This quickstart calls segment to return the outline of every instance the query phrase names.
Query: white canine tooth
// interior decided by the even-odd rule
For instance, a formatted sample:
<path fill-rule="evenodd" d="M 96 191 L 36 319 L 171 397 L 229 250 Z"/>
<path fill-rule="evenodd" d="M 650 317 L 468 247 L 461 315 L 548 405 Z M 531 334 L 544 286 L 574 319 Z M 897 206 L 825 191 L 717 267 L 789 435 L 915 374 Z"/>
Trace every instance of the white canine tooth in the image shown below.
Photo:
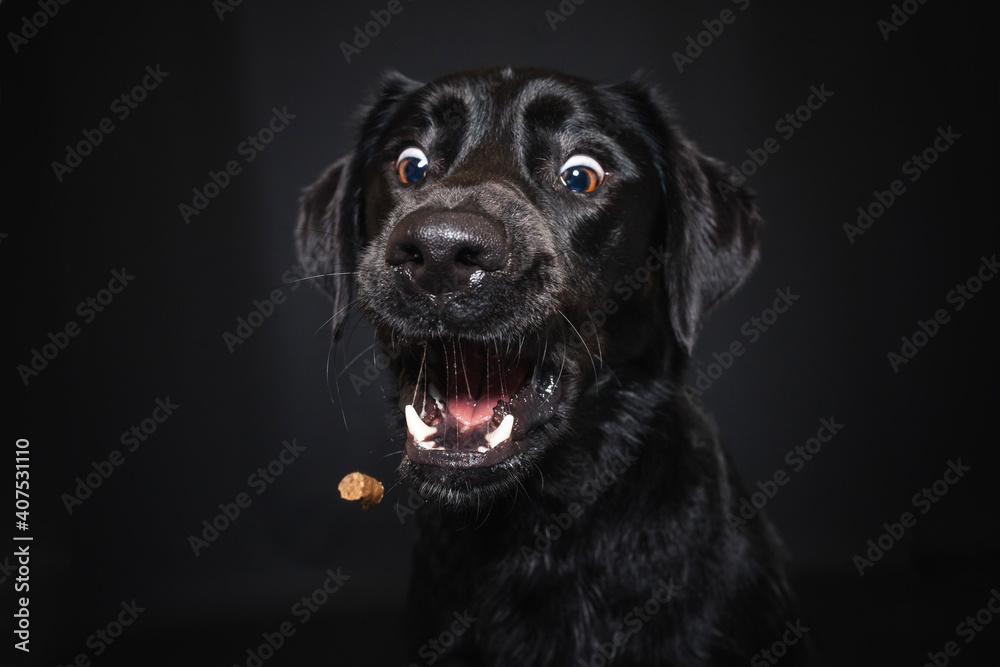
<path fill-rule="evenodd" d="M 484 445 L 482 445 L 477 448 L 477 452 L 482 453 L 489 451 L 488 447 Z"/>
<path fill-rule="evenodd" d="M 408 432 L 418 444 L 424 445 L 423 441 L 437 432 L 437 428 L 429 426 L 423 422 L 412 405 L 407 405 L 404 409 Z M 425 448 L 430 448 L 430 446 L 425 446 Z"/>
<path fill-rule="evenodd" d="M 503 419 L 497 429 L 492 432 L 485 435 L 485 439 L 491 449 L 510 437 L 514 419 L 512 414 L 507 414 Z"/>

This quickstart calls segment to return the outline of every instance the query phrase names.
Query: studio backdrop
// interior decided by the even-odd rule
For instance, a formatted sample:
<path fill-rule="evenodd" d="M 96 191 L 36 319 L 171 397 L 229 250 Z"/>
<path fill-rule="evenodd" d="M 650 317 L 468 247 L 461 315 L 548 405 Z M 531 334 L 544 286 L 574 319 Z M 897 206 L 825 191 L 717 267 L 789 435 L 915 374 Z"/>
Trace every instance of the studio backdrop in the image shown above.
<path fill-rule="evenodd" d="M 432 664 L 404 646 L 410 553 L 423 503 L 396 474 L 403 446 L 387 425 L 393 379 L 369 325 L 352 312 L 340 343 L 332 346 L 332 304 L 305 279 L 293 243 L 300 193 L 353 145 L 358 108 L 389 68 L 419 81 L 490 65 L 539 66 L 606 83 L 643 75 L 667 93 L 688 136 L 746 181 L 764 219 L 761 261 L 748 283 L 712 313 L 694 349 L 686 382 L 711 413 L 749 491 L 741 521 L 766 512 L 790 553 L 803 624 L 829 665 L 984 664 L 1000 640 L 1000 543 L 996 458 L 998 251 L 996 224 L 998 96 L 994 21 L 979 4 L 938 2 L 806 3 L 721 0 L 700 3 L 578 0 L 440 3 L 430 1 L 133 3 L 5 0 L 0 6 L 3 197 L 0 232 L 7 387 L 3 422 L 8 529 L 0 555 L 5 665 L 192 665 Z M 369 510 L 340 499 L 336 484 L 354 470 L 382 480 L 386 497 Z"/>

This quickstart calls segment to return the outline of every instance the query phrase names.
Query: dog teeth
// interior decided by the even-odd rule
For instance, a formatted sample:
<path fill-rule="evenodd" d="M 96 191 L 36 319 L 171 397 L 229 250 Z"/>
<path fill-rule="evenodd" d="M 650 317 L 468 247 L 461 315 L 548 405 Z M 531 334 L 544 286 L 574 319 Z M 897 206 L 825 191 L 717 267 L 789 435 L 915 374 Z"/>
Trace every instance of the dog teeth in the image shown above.
<path fill-rule="evenodd" d="M 477 452 L 482 453 L 489 451 L 488 447 L 484 445 L 482 445 L 477 448 Z"/>
<path fill-rule="evenodd" d="M 503 419 L 498 427 L 491 433 L 485 434 L 485 439 L 490 449 L 496 446 L 511 436 L 514 418 L 512 414 L 507 414 Z"/>
<path fill-rule="evenodd" d="M 434 401 L 439 411 L 444 412 L 445 410 L 445 405 L 440 391 L 433 382 L 427 384 L 427 390 L 429 394 Z"/>
<path fill-rule="evenodd" d="M 404 409 L 408 432 L 413 437 L 415 442 L 427 449 L 431 448 L 433 444 L 423 442 L 429 437 L 437 433 L 437 429 L 428 425 L 423 422 L 412 405 L 407 405 Z"/>

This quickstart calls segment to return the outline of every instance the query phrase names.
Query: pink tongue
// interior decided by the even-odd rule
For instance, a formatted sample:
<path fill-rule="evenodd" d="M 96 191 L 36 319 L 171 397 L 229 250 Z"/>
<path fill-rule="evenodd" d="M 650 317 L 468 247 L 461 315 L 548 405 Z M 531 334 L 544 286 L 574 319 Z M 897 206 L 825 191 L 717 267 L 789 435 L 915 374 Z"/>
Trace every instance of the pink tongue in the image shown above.
<path fill-rule="evenodd" d="M 475 426 L 492 418 L 498 400 L 502 400 L 503 396 L 499 391 L 494 394 L 484 395 L 478 400 L 472 399 L 467 396 L 449 397 L 447 401 L 447 407 L 450 415 L 467 426 Z"/>

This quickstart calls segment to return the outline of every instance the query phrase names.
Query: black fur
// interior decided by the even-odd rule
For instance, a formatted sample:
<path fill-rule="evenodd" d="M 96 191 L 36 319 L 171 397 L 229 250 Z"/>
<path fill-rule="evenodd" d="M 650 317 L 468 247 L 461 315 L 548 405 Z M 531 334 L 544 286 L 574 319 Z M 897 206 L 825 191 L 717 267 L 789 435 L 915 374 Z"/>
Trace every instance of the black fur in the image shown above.
<path fill-rule="evenodd" d="M 500 68 L 461 73 L 423 85 L 391 73 L 364 114 L 354 152 L 335 163 L 305 194 L 297 237 L 301 260 L 333 299 L 336 332 L 356 300 L 387 345 L 397 346 L 401 405 L 417 402 L 427 349 L 435 344 L 445 353 L 444 372 L 467 369 L 458 346 L 474 346 L 511 367 L 531 355 L 535 374 L 558 385 L 545 404 L 534 394 L 524 401 L 543 416 L 521 414 L 505 460 L 474 466 L 421 462 L 404 453 L 399 472 L 429 502 L 419 513 L 421 534 L 414 556 L 411 621 L 414 663 L 489 665 L 742 665 L 780 638 L 795 617 L 777 539 L 762 516 L 737 529 L 726 524 L 744 492 L 709 417 L 680 388 L 686 362 L 704 316 L 744 280 L 757 260 L 758 216 L 749 192 L 732 182 L 722 164 L 702 155 L 680 131 L 659 94 L 638 80 L 605 86 L 542 70 Z M 411 265 L 386 261 L 392 232 L 408 214 L 460 211 L 502 228 L 503 269 L 478 270 L 476 284 L 461 290 L 430 294 L 415 286 Z M 608 174 L 592 193 L 572 192 L 559 181 L 559 167 L 573 154 L 595 157 Z M 404 185 L 396 174 L 396 158 L 408 145 L 423 148 L 430 162 L 424 181 Z M 465 611 L 476 619 L 442 655 L 430 645 Z M 405 441 L 403 418 L 393 420 Z M 790 653 L 781 664 L 799 664 Z"/>

